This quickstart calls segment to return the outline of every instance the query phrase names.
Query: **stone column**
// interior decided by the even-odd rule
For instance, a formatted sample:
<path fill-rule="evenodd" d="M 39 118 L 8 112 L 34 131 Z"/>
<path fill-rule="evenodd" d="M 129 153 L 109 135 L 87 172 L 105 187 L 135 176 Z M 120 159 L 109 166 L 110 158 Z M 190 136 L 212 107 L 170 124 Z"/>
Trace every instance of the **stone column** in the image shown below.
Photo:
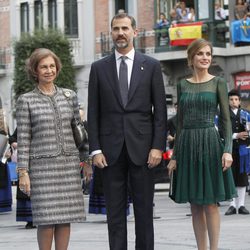
<path fill-rule="evenodd" d="M 57 0 L 57 15 L 58 29 L 60 29 L 64 34 L 64 25 L 65 27 L 64 22 L 64 0 Z"/>
<path fill-rule="evenodd" d="M 48 0 L 44 0 L 42 1 L 43 5 L 43 26 L 46 30 L 48 27 Z"/>
<path fill-rule="evenodd" d="M 35 22 L 34 17 L 34 1 L 29 1 L 29 32 L 33 32 L 34 28 L 34 20 Z"/>

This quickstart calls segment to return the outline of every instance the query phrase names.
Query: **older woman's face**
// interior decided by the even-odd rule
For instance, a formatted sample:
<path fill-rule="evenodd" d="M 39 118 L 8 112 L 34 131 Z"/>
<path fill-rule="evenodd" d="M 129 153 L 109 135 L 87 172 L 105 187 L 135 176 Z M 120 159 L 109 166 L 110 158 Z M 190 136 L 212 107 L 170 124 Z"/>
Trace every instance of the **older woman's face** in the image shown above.
<path fill-rule="evenodd" d="M 37 67 L 37 73 L 38 83 L 41 84 L 53 84 L 54 81 L 57 75 L 57 70 L 55 61 L 53 57 L 49 56 L 47 57 L 42 59 L 39 63 Z"/>

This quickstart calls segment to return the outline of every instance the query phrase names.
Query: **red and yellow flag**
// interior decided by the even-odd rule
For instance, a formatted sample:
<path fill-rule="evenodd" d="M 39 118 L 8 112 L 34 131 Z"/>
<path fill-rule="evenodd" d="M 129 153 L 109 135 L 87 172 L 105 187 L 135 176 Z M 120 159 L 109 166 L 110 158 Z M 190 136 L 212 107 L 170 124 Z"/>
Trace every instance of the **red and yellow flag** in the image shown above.
<path fill-rule="evenodd" d="M 194 22 L 192 23 L 187 23 L 177 24 L 173 27 L 169 28 L 170 44 L 170 45 L 175 46 L 186 46 L 188 45 L 194 40 L 202 37 L 202 22 Z"/>

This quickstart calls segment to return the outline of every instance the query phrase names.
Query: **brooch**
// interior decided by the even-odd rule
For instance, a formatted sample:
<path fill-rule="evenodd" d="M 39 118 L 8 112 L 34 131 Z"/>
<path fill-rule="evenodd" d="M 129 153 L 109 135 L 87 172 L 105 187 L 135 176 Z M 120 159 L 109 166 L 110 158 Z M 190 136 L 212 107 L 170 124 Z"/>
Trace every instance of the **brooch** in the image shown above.
<path fill-rule="evenodd" d="M 64 91 L 64 95 L 67 97 L 70 97 L 71 96 L 71 92 L 69 91 Z"/>

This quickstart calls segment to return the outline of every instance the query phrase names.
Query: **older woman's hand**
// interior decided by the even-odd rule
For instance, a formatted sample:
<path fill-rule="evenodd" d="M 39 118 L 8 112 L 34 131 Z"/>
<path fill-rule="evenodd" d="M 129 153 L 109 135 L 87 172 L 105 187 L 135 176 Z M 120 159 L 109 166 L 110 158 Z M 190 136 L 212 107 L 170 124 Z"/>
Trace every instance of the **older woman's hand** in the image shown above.
<path fill-rule="evenodd" d="M 19 187 L 21 191 L 29 196 L 30 196 L 30 180 L 29 176 L 27 172 L 22 172 L 20 173 L 19 174 Z"/>
<path fill-rule="evenodd" d="M 226 170 L 231 167 L 233 160 L 232 155 L 229 153 L 224 153 L 222 156 L 222 165 L 223 171 L 227 171 Z"/>

